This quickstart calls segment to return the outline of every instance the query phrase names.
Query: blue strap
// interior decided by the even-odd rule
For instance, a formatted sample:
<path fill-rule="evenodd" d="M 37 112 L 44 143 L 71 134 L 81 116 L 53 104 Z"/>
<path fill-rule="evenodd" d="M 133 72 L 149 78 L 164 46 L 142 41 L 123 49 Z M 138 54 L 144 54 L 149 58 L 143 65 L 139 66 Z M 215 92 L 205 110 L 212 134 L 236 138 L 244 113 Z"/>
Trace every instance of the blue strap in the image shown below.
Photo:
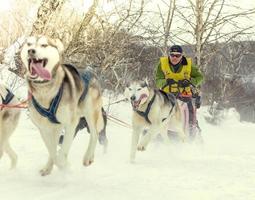
<path fill-rule="evenodd" d="M 11 102 L 12 98 L 13 100 L 14 95 L 10 90 L 6 89 L 8 93 L 7 94 L 5 98 L 5 100 L 1 95 L 2 100 L 2 104 L 6 105 Z"/>
<path fill-rule="evenodd" d="M 79 100 L 79 102 L 83 101 L 85 98 L 87 94 L 88 90 L 89 83 L 92 77 L 92 73 L 90 71 L 86 71 L 82 73 L 79 73 L 80 76 L 83 81 L 84 85 L 84 89 L 82 94 Z"/>
<path fill-rule="evenodd" d="M 63 91 L 63 84 L 64 86 L 63 82 L 62 84 L 58 92 L 58 93 L 53 99 L 50 104 L 50 107 L 47 109 L 41 106 L 32 95 L 32 103 L 36 110 L 43 116 L 47 118 L 53 123 L 61 124 L 60 123 L 56 118 L 56 114 L 59 104 L 59 103 L 62 97 Z"/>

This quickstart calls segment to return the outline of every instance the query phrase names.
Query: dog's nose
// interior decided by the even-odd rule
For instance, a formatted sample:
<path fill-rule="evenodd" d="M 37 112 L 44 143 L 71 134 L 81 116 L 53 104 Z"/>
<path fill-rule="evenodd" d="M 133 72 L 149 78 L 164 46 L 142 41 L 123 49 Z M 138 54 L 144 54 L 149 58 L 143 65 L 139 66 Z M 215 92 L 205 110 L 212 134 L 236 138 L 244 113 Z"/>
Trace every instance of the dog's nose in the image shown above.
<path fill-rule="evenodd" d="M 29 49 L 28 52 L 29 55 L 34 55 L 36 52 L 36 50 L 34 49 Z"/>
<path fill-rule="evenodd" d="M 133 95 L 133 96 L 130 97 L 130 100 L 133 101 L 137 98 Z"/>

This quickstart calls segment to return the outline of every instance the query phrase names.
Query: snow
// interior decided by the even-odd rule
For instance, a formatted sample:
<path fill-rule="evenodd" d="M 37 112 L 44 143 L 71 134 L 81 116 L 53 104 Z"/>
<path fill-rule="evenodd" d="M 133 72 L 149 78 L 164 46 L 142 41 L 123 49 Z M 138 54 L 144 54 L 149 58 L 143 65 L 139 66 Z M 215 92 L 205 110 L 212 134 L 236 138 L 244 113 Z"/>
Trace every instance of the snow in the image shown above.
<path fill-rule="evenodd" d="M 85 168 L 82 164 L 82 159 L 87 146 L 89 135 L 83 131 L 79 133 L 73 142 L 69 157 L 69 168 L 63 171 L 55 168 L 49 176 L 43 177 L 39 176 L 39 170 L 45 163 L 47 159 L 47 152 L 37 129 L 29 119 L 27 111 L 23 110 L 20 122 L 11 140 L 12 145 L 18 155 L 18 167 L 14 170 L 9 170 L 9 160 L 5 154 L 0 162 L 0 189 L 1 199 L 14 200 L 18 199 L 35 200 L 67 199 L 120 200 L 162 199 L 217 200 L 250 200 L 255 199 L 254 189 L 255 185 L 255 150 L 254 146 L 255 136 L 255 124 L 239 122 L 237 117 L 229 112 L 228 118 L 218 126 L 212 126 L 203 119 L 204 107 L 199 110 L 199 117 L 200 125 L 203 131 L 204 144 L 172 142 L 168 145 L 157 142 L 152 142 L 146 151 L 137 153 L 136 162 L 133 164 L 129 163 L 129 154 L 131 134 L 131 129 L 119 125 L 109 120 L 107 130 L 109 142 L 108 152 L 104 155 L 102 146 L 98 145 L 96 150 L 95 161 L 91 166 Z M 130 124 L 131 109 L 129 103 L 123 102 L 110 107 L 110 114 Z"/>

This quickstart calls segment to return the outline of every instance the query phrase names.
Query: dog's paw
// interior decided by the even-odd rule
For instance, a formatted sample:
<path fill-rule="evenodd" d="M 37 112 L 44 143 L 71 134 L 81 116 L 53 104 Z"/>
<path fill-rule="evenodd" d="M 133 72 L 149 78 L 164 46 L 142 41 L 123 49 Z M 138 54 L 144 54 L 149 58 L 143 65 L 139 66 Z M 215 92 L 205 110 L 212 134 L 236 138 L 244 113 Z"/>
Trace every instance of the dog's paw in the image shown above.
<path fill-rule="evenodd" d="M 39 172 L 41 175 L 41 176 L 45 176 L 50 174 L 52 170 L 53 169 L 46 168 L 41 169 Z"/>
<path fill-rule="evenodd" d="M 87 153 L 84 157 L 83 160 L 83 164 L 84 166 L 88 166 L 92 164 L 94 161 L 94 154 L 91 155 Z"/>
<path fill-rule="evenodd" d="M 95 160 L 90 159 L 92 160 L 84 160 L 83 163 L 84 166 L 88 166 L 92 164 L 94 161 Z"/>
<path fill-rule="evenodd" d="M 137 147 L 138 152 L 139 151 L 145 151 L 146 149 L 144 146 L 140 145 Z"/>

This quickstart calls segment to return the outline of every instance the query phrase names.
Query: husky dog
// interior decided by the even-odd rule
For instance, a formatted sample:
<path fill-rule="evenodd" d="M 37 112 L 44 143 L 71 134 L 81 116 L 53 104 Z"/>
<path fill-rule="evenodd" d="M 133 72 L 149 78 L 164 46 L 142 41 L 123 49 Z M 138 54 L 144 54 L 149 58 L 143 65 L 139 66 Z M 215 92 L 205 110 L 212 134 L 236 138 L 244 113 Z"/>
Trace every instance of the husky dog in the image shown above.
<path fill-rule="evenodd" d="M 18 99 L 14 96 L 10 90 L 6 88 L 3 84 L 0 84 L 0 96 L 1 94 L 0 102 L 1 106 L 0 107 L 0 159 L 5 151 L 11 159 L 11 168 L 15 168 L 17 161 L 17 156 L 13 149 L 11 147 L 9 141 L 9 139 L 12 134 L 17 126 L 19 119 L 20 114 L 20 110 L 17 108 L 9 108 L 7 107 L 11 104 L 17 104 L 19 103 Z"/>
<path fill-rule="evenodd" d="M 60 168 L 66 168 L 68 153 L 75 134 L 79 129 L 88 125 L 90 135 L 90 139 L 88 147 L 83 159 L 83 163 L 86 167 L 94 161 L 94 154 L 97 141 L 100 131 L 105 137 L 105 124 L 103 114 L 101 93 L 99 83 L 91 71 L 87 70 L 78 70 L 71 65 L 65 65 L 61 63 L 61 59 L 64 48 L 60 40 L 49 38 L 45 36 L 34 36 L 28 37 L 21 50 L 21 58 L 23 63 L 27 69 L 26 77 L 29 89 L 32 96 L 31 100 L 28 105 L 32 121 L 38 128 L 49 153 L 48 161 L 45 166 L 40 172 L 42 176 L 50 174 L 53 168 L 54 164 Z M 57 150 L 60 134 L 63 129 L 65 133 L 62 143 L 58 152 Z M 87 124 L 82 125 L 83 121 Z M 106 138 L 103 142 L 107 143 Z"/>
<path fill-rule="evenodd" d="M 131 147 L 130 160 L 132 163 L 135 159 L 136 149 L 143 152 L 146 148 L 152 137 L 159 133 L 161 134 L 163 139 L 167 141 L 168 140 L 167 133 L 169 125 L 174 125 L 173 126 L 183 141 L 185 137 L 184 130 L 180 109 L 174 95 L 168 94 L 160 90 L 155 90 L 149 87 L 147 81 L 140 81 L 134 82 L 128 86 L 125 90 L 125 94 L 130 100 L 133 108 L 132 125 L 133 131 L 132 136 Z M 143 133 L 145 129 L 147 130 L 142 136 L 139 144 L 138 144 L 141 133 Z"/>

